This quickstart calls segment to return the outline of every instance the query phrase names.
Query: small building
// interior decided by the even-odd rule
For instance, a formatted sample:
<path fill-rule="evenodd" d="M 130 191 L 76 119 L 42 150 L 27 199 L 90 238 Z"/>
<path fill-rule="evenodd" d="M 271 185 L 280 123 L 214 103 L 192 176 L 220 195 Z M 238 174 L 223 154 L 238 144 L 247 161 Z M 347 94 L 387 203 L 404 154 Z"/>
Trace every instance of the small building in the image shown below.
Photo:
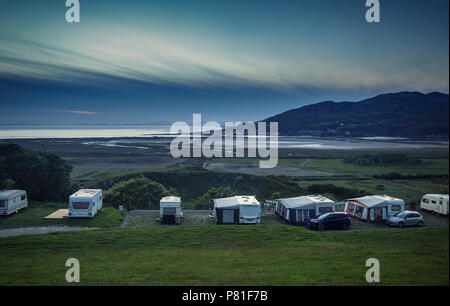
<path fill-rule="evenodd" d="M 181 199 L 180 197 L 172 196 L 167 196 L 169 197 L 165 197 L 160 200 L 160 223 L 167 224 L 181 224 L 181 218 L 182 214 L 181 207 Z"/>
<path fill-rule="evenodd" d="M 275 201 L 277 201 L 276 208 L 276 214 L 277 214 L 286 221 L 293 224 L 301 224 L 305 223 L 309 219 L 314 218 L 319 215 L 324 213 L 331 212 L 335 212 L 335 202 L 323 196 L 319 195 L 310 195 L 306 196 L 303 196 L 291 198 L 279 199 Z"/>
<path fill-rule="evenodd" d="M 439 194 L 427 194 L 422 197 L 420 205 L 421 208 L 428 211 L 443 215 L 449 215 L 449 195 Z"/>
<path fill-rule="evenodd" d="M 217 224 L 260 224 L 261 206 L 255 197 L 256 196 L 233 196 L 235 197 L 222 198 L 213 200 L 214 205 L 213 212 L 214 219 Z"/>
<path fill-rule="evenodd" d="M 372 196 L 368 196 L 346 200 L 345 211 L 351 216 L 364 220 L 371 222 L 372 221 L 377 221 L 386 220 L 390 217 L 396 214 L 405 210 L 404 200 L 384 195 L 374 195 Z"/>
<path fill-rule="evenodd" d="M 26 191 L 22 190 L 0 190 L 0 215 L 4 215 L 4 216 L 19 212 L 22 209 L 28 207 L 28 203 Z"/>
<path fill-rule="evenodd" d="M 81 189 L 69 197 L 69 218 L 91 218 L 98 214 L 102 206 L 102 189 Z"/>

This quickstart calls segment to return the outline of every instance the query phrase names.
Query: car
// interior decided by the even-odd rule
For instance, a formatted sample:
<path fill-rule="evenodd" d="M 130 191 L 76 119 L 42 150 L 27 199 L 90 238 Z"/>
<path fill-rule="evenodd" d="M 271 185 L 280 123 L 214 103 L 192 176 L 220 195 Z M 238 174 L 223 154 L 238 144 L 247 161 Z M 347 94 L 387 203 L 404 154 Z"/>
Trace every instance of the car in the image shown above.
<path fill-rule="evenodd" d="M 347 230 L 351 225 L 351 220 L 350 216 L 346 213 L 342 212 L 332 212 L 328 213 L 325 213 L 315 218 L 309 219 L 307 222 L 308 226 L 313 229 L 323 230 L 328 229 L 342 229 Z"/>
<path fill-rule="evenodd" d="M 388 225 L 392 226 L 396 226 L 400 228 L 404 227 L 405 226 L 423 226 L 424 223 L 423 216 L 419 213 L 415 211 L 404 211 L 398 213 L 393 216 L 388 218 L 386 222 Z"/>

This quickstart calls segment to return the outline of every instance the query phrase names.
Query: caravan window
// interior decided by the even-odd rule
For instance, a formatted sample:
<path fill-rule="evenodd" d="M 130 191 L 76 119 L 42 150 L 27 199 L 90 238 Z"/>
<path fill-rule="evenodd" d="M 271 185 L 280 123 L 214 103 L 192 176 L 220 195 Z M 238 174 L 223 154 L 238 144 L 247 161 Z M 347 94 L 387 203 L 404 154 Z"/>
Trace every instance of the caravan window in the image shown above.
<path fill-rule="evenodd" d="M 0 202 L 0 208 L 4 208 L 6 203 L 7 202 L 3 200 L 1 201 Z"/>
<path fill-rule="evenodd" d="M 428 204 L 429 202 L 430 201 L 426 198 L 425 198 L 421 201 L 424 203 Z"/>
<path fill-rule="evenodd" d="M 21 196 L 21 201 L 25 200 L 26 199 L 26 195 L 25 194 Z"/>
<path fill-rule="evenodd" d="M 88 209 L 90 204 L 89 202 L 73 202 L 72 204 L 72 208 L 75 209 Z"/>
<path fill-rule="evenodd" d="M 348 207 L 347 209 L 348 213 L 353 214 L 355 208 L 355 204 L 350 203 L 349 202 Z"/>
<path fill-rule="evenodd" d="M 436 201 L 432 200 L 432 203 L 435 204 L 436 204 Z"/>
<path fill-rule="evenodd" d="M 392 205 L 391 207 L 391 211 L 400 211 L 401 209 L 401 205 Z"/>
<path fill-rule="evenodd" d="M 321 214 L 329 212 L 332 212 L 332 208 L 330 207 L 319 207 L 319 213 Z"/>

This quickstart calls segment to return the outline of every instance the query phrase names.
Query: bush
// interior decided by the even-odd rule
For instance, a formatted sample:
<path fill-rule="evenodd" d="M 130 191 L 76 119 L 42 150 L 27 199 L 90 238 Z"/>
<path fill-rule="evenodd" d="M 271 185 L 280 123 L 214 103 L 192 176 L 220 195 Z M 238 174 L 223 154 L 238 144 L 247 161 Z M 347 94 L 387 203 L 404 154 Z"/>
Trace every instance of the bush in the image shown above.
<path fill-rule="evenodd" d="M 230 187 L 215 187 L 210 189 L 205 193 L 205 194 L 197 198 L 197 199 L 194 203 L 194 209 L 200 210 L 204 209 L 202 210 L 210 209 L 211 201 L 212 199 L 221 198 L 231 197 L 237 195 L 237 192 L 232 190 Z"/>
<path fill-rule="evenodd" d="M 128 209 L 159 209 L 159 203 L 161 199 L 166 196 L 177 195 L 176 189 L 166 189 L 162 184 L 143 177 L 141 178 L 136 178 L 117 183 L 105 192 L 104 197 L 105 201 L 117 208 L 118 206 L 123 205 Z"/>
<path fill-rule="evenodd" d="M 311 185 L 307 188 L 307 192 L 310 194 L 320 194 L 322 195 L 327 194 L 332 195 L 338 200 L 344 200 L 350 198 L 357 197 L 361 196 L 365 194 L 365 190 L 359 190 L 342 187 L 337 186 L 332 184 L 313 184 L 315 185 Z"/>
<path fill-rule="evenodd" d="M 383 165 L 392 165 L 405 163 L 410 162 L 414 164 L 418 164 L 423 162 L 419 159 L 408 158 L 408 156 L 404 154 L 398 154 L 395 153 L 391 154 L 386 154 L 364 155 L 344 158 L 344 162 L 351 163 L 362 166 Z"/>

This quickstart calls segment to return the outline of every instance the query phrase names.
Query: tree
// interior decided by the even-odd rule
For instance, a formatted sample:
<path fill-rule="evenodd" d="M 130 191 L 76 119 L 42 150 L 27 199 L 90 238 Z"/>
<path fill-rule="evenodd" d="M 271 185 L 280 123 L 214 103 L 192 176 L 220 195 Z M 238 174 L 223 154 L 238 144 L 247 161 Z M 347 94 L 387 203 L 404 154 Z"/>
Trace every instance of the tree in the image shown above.
<path fill-rule="evenodd" d="M 5 181 L 0 182 L 0 190 L 10 190 L 15 188 L 16 184 L 14 180 L 10 179 L 3 180 Z"/>
<path fill-rule="evenodd" d="M 117 183 L 104 193 L 105 202 L 112 204 L 116 207 L 123 205 L 127 207 L 127 209 L 159 209 L 159 203 L 162 197 L 178 194 L 174 188 L 167 189 L 161 184 L 146 178 L 142 177 L 140 178 L 135 178 L 125 181 Z"/>
<path fill-rule="evenodd" d="M 11 180 L 15 181 L 14 188 L 22 189 L 26 190 L 30 198 L 37 200 L 43 200 L 56 201 L 66 199 L 72 191 L 72 184 L 70 175 L 72 170 L 71 166 L 57 155 L 52 153 L 31 151 L 23 148 L 16 144 L 7 143 L 5 144 L 0 144 L 0 183 Z"/>
<path fill-rule="evenodd" d="M 205 194 L 197 198 L 195 202 L 194 203 L 194 209 L 199 209 L 197 210 L 205 209 L 209 209 L 210 207 L 211 201 L 212 199 L 229 197 L 234 196 L 238 193 L 237 192 L 232 190 L 230 187 L 214 187 L 210 189 L 205 193 Z"/>

